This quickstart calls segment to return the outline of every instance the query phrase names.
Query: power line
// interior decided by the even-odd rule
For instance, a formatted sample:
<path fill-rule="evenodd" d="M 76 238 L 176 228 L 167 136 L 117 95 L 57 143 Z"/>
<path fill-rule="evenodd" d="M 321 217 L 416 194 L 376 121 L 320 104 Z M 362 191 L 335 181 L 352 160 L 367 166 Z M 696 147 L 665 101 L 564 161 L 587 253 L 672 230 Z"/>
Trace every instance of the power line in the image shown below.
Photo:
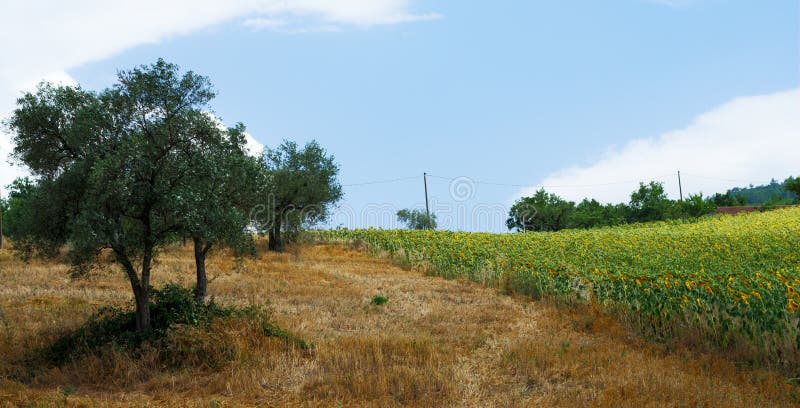
<path fill-rule="evenodd" d="M 505 183 L 489 182 L 479 181 L 469 178 L 469 180 L 476 184 L 495 185 L 501 186 L 516 187 L 531 187 L 531 185 L 527 185 L 511 184 Z M 451 177 L 447 177 L 428 174 L 429 178 L 430 177 L 451 181 L 456 180 L 456 178 Z"/>
<path fill-rule="evenodd" d="M 367 185 L 380 184 L 385 184 L 399 182 L 406 181 L 419 178 L 417 176 L 411 176 L 409 177 L 405 177 L 393 179 L 382 180 L 362 182 L 359 183 L 343 184 L 342 187 L 350 187 Z"/>
<path fill-rule="evenodd" d="M 626 184 L 640 182 L 646 178 L 641 178 L 639 179 L 603 183 L 576 185 L 550 185 L 540 186 L 543 188 L 578 188 L 593 187 Z M 477 184 L 491 185 L 521 188 L 532 188 L 539 187 L 539 185 L 529 185 L 482 181 L 470 178 L 469 179 L 472 183 Z M 428 176 L 445 180 L 452 181 L 456 180 L 458 178 L 447 177 L 428 174 Z M 672 175 L 668 174 L 649 178 L 650 179 L 662 179 Z"/>
<path fill-rule="evenodd" d="M 713 177 L 698 175 L 685 172 L 681 174 L 688 175 L 694 177 L 705 179 L 718 181 L 722 181 L 738 183 L 743 183 L 756 185 L 760 183 L 756 182 L 756 183 L 753 182 L 748 180 L 732 179 Z M 770 184 L 768 183 L 763 183 L 766 184 Z"/>

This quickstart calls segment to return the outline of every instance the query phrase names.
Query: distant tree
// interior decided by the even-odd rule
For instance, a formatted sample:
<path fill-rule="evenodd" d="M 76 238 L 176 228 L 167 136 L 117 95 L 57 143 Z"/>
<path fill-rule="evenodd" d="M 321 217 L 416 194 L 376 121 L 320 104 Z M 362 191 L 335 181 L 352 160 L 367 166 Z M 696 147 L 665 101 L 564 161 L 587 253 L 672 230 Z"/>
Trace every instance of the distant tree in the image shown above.
<path fill-rule="evenodd" d="M 25 219 L 29 217 L 26 213 L 30 211 L 30 207 L 27 203 L 35 192 L 36 185 L 27 177 L 15 179 L 10 185 L 6 186 L 6 190 L 8 194 L 8 199 L 0 199 L 0 206 L 2 206 L 3 216 L 3 229 L 4 235 L 13 239 L 17 240 L 24 235 Z"/>
<path fill-rule="evenodd" d="M 725 193 L 726 194 L 716 193 L 708 199 L 717 207 L 736 206 L 743 206 L 747 205 L 747 201 L 744 197 L 739 195 L 734 195 L 730 190 Z"/>
<path fill-rule="evenodd" d="M 568 228 L 591 228 L 607 226 L 619 225 L 624 223 L 627 210 L 626 206 L 621 204 L 617 205 L 611 204 L 602 204 L 596 200 L 592 199 L 585 199 L 578 203 L 568 220 Z"/>
<path fill-rule="evenodd" d="M 520 231 L 557 231 L 568 227 L 568 222 L 571 215 L 575 208 L 574 203 L 564 200 L 555 194 L 547 193 L 544 189 L 540 189 L 532 197 L 524 197 L 518 200 L 512 207 L 506 222 L 508 229 L 516 229 Z"/>
<path fill-rule="evenodd" d="M 309 226 L 327 219 L 330 207 L 342 198 L 342 188 L 337 179 L 339 168 L 332 155 L 328 155 L 324 149 L 315 141 L 311 141 L 301 148 L 294 142 L 284 141 L 279 147 L 265 151 L 262 161 L 267 177 L 262 194 L 262 202 L 266 204 L 258 217 L 258 225 L 261 230 L 267 230 L 269 234 L 269 250 L 281 251 L 285 244 L 282 232 L 294 232 L 305 226 Z"/>
<path fill-rule="evenodd" d="M 800 203 L 800 177 L 795 178 L 790 176 L 784 183 L 784 189 L 788 192 L 794 195 L 794 199 L 796 203 Z"/>
<path fill-rule="evenodd" d="M 26 260 L 35 255 L 50 257 L 57 255 L 60 248 L 65 241 L 65 214 L 62 207 L 54 206 L 48 196 L 54 187 L 52 183 L 45 182 L 38 184 L 26 177 L 16 179 L 7 187 L 8 199 L 4 201 L 4 235 L 13 241 L 15 250 Z"/>
<path fill-rule="evenodd" d="M 630 211 L 630 221 L 637 222 L 645 222 L 665 220 L 671 216 L 674 209 L 674 203 L 667 196 L 663 187 L 663 183 L 652 181 L 648 184 L 640 183 L 639 189 L 632 193 L 629 205 Z"/>
<path fill-rule="evenodd" d="M 759 207 L 763 210 L 768 210 L 773 209 L 779 206 L 791 205 L 795 202 L 793 199 L 787 198 L 782 195 L 775 195 L 765 202 L 760 204 Z"/>
<path fill-rule="evenodd" d="M 716 204 L 711 200 L 704 199 L 702 193 L 698 194 L 692 194 L 685 200 L 678 203 L 681 212 L 684 216 L 693 217 L 699 217 L 711 214 L 716 210 Z"/>
<path fill-rule="evenodd" d="M 430 229 L 432 230 L 437 228 L 437 218 L 435 214 L 428 215 L 426 212 L 416 209 L 402 209 L 396 213 L 398 221 L 406 225 L 407 229 L 418 230 Z"/>
<path fill-rule="evenodd" d="M 55 224 L 65 235 L 53 238 L 69 244 L 71 258 L 75 267 L 87 267 L 94 263 L 102 249 L 109 248 L 130 281 L 136 304 L 136 330 L 145 332 L 151 328 L 149 302 L 152 265 L 159 248 L 175 240 L 185 228 L 181 211 L 186 208 L 185 195 L 197 181 L 192 180 L 192 154 L 198 146 L 209 146 L 219 142 L 220 135 L 215 124 L 205 112 L 207 104 L 214 96 L 208 79 L 190 71 L 180 76 L 177 66 L 159 60 L 155 64 L 120 72 L 118 84 L 97 94 L 77 88 L 42 85 L 35 94 L 29 93 L 20 98 L 8 125 L 15 133 L 15 157 L 28 166 L 39 179 L 39 186 L 49 205 L 61 212 L 63 220 L 37 219 L 40 224 Z"/>
<path fill-rule="evenodd" d="M 789 179 L 781 183 L 774 179 L 772 179 L 769 184 L 756 186 L 752 185 L 742 188 L 736 187 L 729 190 L 734 196 L 740 196 L 744 198 L 748 205 L 755 205 L 764 204 L 768 202 L 776 203 L 781 202 L 781 199 L 786 199 L 790 201 L 795 199 L 795 195 L 790 191 L 785 189 L 785 184 Z"/>

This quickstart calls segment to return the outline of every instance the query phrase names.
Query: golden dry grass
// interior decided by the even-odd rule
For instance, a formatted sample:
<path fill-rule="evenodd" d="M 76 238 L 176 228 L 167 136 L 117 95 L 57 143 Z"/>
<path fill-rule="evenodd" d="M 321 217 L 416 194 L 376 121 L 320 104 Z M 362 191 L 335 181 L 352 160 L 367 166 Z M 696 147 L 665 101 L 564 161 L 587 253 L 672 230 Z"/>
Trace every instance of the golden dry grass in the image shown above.
<path fill-rule="evenodd" d="M 302 246 L 281 254 L 264 253 L 258 260 L 235 261 L 226 253 L 216 253 L 209 259 L 210 294 L 223 304 L 250 305 L 268 303 L 276 323 L 315 345 L 312 351 L 297 350 L 278 339 L 261 337 L 250 321 L 231 319 L 218 322 L 210 334 L 187 328 L 172 334 L 171 344 L 192 362 L 180 367 L 164 366 L 164 354 L 175 350 L 145 350 L 139 358 L 108 348 L 99 355 L 83 357 L 63 367 L 44 369 L 28 377 L 17 375 L 28 368 L 20 359 L 84 322 L 90 314 L 103 305 L 128 305 L 131 293 L 122 273 L 111 267 L 83 281 L 69 282 L 64 265 L 39 261 L 26 265 L 0 250 L 0 365 L 0 405 L 137 406 L 608 406 L 788 406 L 800 394 L 775 373 L 739 369 L 731 362 L 692 353 L 669 351 L 631 337 L 613 321 L 589 310 L 570 310 L 506 296 L 470 282 L 446 280 L 403 269 L 360 252 L 335 246 Z M 174 248 L 162 254 L 154 278 L 156 287 L 167 282 L 193 283 L 193 258 L 187 249 Z M 374 295 L 386 296 L 390 301 L 380 307 L 369 303 Z M 10 378 L 30 378 L 25 384 Z M 227 352 L 228 359 L 215 358 Z"/>

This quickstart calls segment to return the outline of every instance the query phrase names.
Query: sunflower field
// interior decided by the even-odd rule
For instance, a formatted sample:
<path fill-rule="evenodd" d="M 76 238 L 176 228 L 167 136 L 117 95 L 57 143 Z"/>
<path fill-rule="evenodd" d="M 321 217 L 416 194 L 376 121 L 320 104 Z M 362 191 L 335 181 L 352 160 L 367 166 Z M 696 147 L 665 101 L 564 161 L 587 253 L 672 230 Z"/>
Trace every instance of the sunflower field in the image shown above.
<path fill-rule="evenodd" d="M 498 234 L 439 231 L 379 230 L 335 230 L 319 232 L 320 238 L 331 241 L 363 241 L 374 252 L 400 259 L 412 266 L 449 278 L 465 278 L 538 299 L 544 298 L 567 304 L 590 304 L 616 316 L 626 324 L 648 337 L 665 342 L 679 341 L 733 354 L 736 359 L 792 371 L 800 370 L 800 207 L 765 212 L 714 217 L 690 221 L 672 221 L 588 230 L 567 230 L 558 232 Z"/>

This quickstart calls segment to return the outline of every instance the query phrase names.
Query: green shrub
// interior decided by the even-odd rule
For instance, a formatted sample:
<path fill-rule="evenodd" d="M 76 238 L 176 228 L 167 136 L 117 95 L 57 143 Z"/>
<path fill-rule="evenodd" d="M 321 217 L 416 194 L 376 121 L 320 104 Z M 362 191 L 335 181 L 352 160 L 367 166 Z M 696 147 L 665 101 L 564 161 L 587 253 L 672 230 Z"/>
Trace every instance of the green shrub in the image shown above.
<path fill-rule="evenodd" d="M 383 296 L 377 295 L 373 297 L 371 301 L 371 304 L 376 305 L 381 305 L 386 303 L 387 301 L 388 303 L 388 298 L 387 298 Z"/>
<path fill-rule="evenodd" d="M 98 349 L 109 344 L 129 350 L 134 351 L 146 342 L 157 347 L 162 346 L 171 330 L 177 326 L 194 327 L 208 330 L 214 319 L 224 317 L 242 317 L 260 321 L 263 328 L 263 335 L 270 337 L 279 337 L 294 345 L 304 349 L 310 348 L 306 343 L 289 332 L 276 326 L 269 321 L 269 314 L 260 308 L 254 307 L 241 308 L 223 307 L 211 300 L 205 303 L 196 302 L 192 290 L 173 284 L 168 284 L 159 290 L 152 290 L 151 309 L 151 330 L 143 333 L 136 331 L 135 316 L 134 312 L 112 307 L 103 308 L 89 318 L 83 326 L 73 332 L 63 336 L 41 352 L 43 358 L 48 362 L 55 365 L 61 365 L 78 356 Z"/>

